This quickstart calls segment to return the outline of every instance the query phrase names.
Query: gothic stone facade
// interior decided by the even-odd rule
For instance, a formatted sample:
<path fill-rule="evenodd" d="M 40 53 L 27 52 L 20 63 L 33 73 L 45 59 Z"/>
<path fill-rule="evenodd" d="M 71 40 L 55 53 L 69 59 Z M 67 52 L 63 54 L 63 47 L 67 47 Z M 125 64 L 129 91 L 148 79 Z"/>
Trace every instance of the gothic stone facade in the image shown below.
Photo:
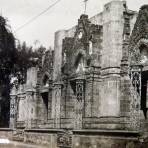
<path fill-rule="evenodd" d="M 148 83 L 148 69 L 147 65 L 148 61 L 148 5 L 141 7 L 139 13 L 129 10 L 124 1 L 112 1 L 104 6 L 104 11 L 89 19 L 87 15 L 81 15 L 76 26 L 68 30 L 62 30 L 55 33 L 55 41 L 54 52 L 50 51 L 43 53 L 36 66 L 28 69 L 27 76 L 27 82 L 17 90 L 13 89 L 11 96 L 11 114 L 10 123 L 11 127 L 32 129 L 36 128 L 41 129 L 64 129 L 74 131 L 82 131 L 87 129 L 121 131 L 148 131 L 147 125 L 148 91 L 147 87 Z"/>

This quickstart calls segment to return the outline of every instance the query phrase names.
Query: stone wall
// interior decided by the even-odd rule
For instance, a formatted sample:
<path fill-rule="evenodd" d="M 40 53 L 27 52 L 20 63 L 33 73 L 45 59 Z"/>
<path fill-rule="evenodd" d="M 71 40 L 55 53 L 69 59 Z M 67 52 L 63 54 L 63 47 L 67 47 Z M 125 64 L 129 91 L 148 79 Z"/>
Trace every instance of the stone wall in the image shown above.
<path fill-rule="evenodd" d="M 105 5 L 103 15 L 103 42 L 102 59 L 102 65 L 101 63 L 102 68 L 113 67 L 118 67 L 120 66 L 120 62 L 122 57 L 122 47 L 123 23 L 123 13 L 124 9 L 123 4 L 121 1 L 112 1 L 112 2 Z"/>
<path fill-rule="evenodd" d="M 17 122 L 24 122 L 24 126 L 32 128 L 31 127 L 31 120 L 33 120 L 37 118 L 37 103 L 36 89 L 37 79 L 37 69 L 36 67 L 32 67 L 27 70 L 27 79 L 26 84 L 22 85 L 19 86 L 19 88 L 16 93 L 17 93 L 17 101 L 18 105 L 17 114 Z"/>
<path fill-rule="evenodd" d="M 72 148 L 122 148 L 144 148 L 148 147 L 148 142 L 147 138 L 146 138 L 139 133 L 134 131 L 125 131 L 119 130 L 121 131 L 115 130 L 80 130 L 68 131 L 64 132 L 63 130 L 43 130 L 39 129 L 29 130 L 25 129 L 27 130 L 24 130 L 24 136 L 23 138 L 24 142 L 29 143 L 36 144 L 40 146 L 46 146 L 50 148 L 59 148 L 58 146 Z M 0 129 L 0 138 L 7 138 L 11 140 L 13 136 L 13 131 L 10 129 Z"/>
<path fill-rule="evenodd" d="M 29 87 L 36 87 L 37 81 L 37 71 L 36 67 L 32 67 L 28 69 L 27 72 L 27 80 L 26 85 Z"/>
<path fill-rule="evenodd" d="M 0 139 L 7 139 L 11 140 L 12 139 L 13 131 L 14 130 L 7 128 L 9 129 L 5 128 L 0 128 Z"/>
<path fill-rule="evenodd" d="M 117 148 L 146 148 L 148 145 L 148 144 L 147 140 L 140 135 L 140 133 L 134 131 L 130 131 L 106 130 L 76 130 L 72 131 L 54 130 L 43 130 L 35 129 L 33 130 L 25 130 L 24 135 L 24 142 L 47 146 L 51 148 L 60 148 L 64 147 L 71 148 Z"/>
<path fill-rule="evenodd" d="M 72 122 L 71 117 L 75 120 L 77 120 L 77 118 L 80 114 L 82 112 L 83 119 L 88 118 L 92 118 L 96 119 L 96 123 L 90 123 L 88 127 L 90 128 L 112 128 L 110 129 L 124 128 L 123 123 L 127 124 L 122 118 L 121 120 L 122 124 L 117 123 L 118 119 L 122 116 L 127 109 L 124 110 L 125 104 L 131 102 L 126 101 L 125 98 L 127 94 L 123 95 L 123 91 L 120 86 L 123 85 L 121 77 L 121 63 L 123 56 L 124 50 L 123 46 L 124 36 L 125 30 L 130 28 L 130 34 L 135 20 L 136 13 L 127 9 L 125 1 L 112 1 L 104 6 L 103 12 L 96 15 L 88 20 L 87 15 L 82 15 L 78 21 L 78 25 L 68 30 L 61 31 L 55 32 L 55 46 L 54 69 L 54 83 L 55 83 L 52 96 L 53 101 L 52 102 L 52 114 L 53 112 L 52 118 L 58 117 L 62 119 L 61 121 L 65 122 L 66 119 Z M 75 88 L 69 89 L 69 87 L 75 87 L 74 84 L 68 84 L 66 89 L 65 80 L 67 84 L 68 82 L 73 83 L 74 79 L 84 79 L 85 83 L 84 98 L 85 98 L 84 102 L 77 101 L 76 95 Z M 84 64 L 90 70 L 85 76 L 85 72 L 87 73 L 87 70 L 79 73 L 78 67 L 81 61 L 85 61 L 88 57 L 91 59 L 91 63 L 89 66 Z M 62 93 L 60 97 L 56 100 L 56 82 L 61 83 L 62 79 L 63 80 L 61 88 Z M 90 44 L 84 42 L 91 39 L 92 37 L 92 54 L 88 53 L 87 48 L 90 48 Z M 63 51 L 68 53 L 66 65 L 63 66 Z M 103 123 L 99 123 L 99 119 L 103 117 L 106 118 L 108 123 L 105 127 Z M 127 10 L 129 14 L 129 20 L 128 25 L 124 14 Z M 78 38 L 80 31 L 85 36 L 82 40 Z M 60 70 L 64 67 L 70 71 L 69 73 L 65 73 Z M 113 118 L 118 118 L 112 126 L 110 123 Z M 79 60 L 76 66 L 75 62 L 77 59 Z M 69 124 L 68 127 L 72 127 L 73 124 Z M 79 54 L 81 55 L 80 59 L 77 58 Z M 98 70 L 91 70 L 95 67 Z M 68 76 L 75 76 L 71 79 L 72 78 Z M 61 124 L 63 128 L 64 127 L 62 122 Z M 81 105 L 81 109 L 76 109 L 80 107 Z M 91 29 L 95 27 L 95 30 Z M 121 98 L 121 94 L 124 96 Z M 124 102 L 124 105 L 120 104 Z M 75 113 L 80 112 L 77 114 Z"/>
<path fill-rule="evenodd" d="M 120 98 L 119 100 L 120 94 L 120 88 L 119 90 L 120 83 L 120 79 L 115 77 L 116 78 L 107 78 L 103 80 L 105 81 L 102 81 L 101 85 L 102 87 L 100 89 L 100 97 L 101 95 L 100 100 L 101 100 L 100 103 L 101 104 L 100 107 L 100 116 L 111 116 L 118 117 L 120 113 Z"/>
<path fill-rule="evenodd" d="M 89 147 L 98 148 L 140 148 L 138 144 L 137 146 L 137 141 L 135 140 L 126 139 L 124 136 L 124 138 L 111 137 L 105 136 L 107 137 L 99 136 L 87 136 L 84 135 L 80 136 L 75 136 L 74 141 L 73 148 L 91 148 Z"/>
<path fill-rule="evenodd" d="M 29 143 L 31 143 L 41 145 L 49 146 L 51 148 L 55 148 L 57 147 L 57 143 L 56 139 L 57 141 L 57 136 L 56 131 L 51 131 L 51 134 L 50 131 L 46 130 L 26 130 L 24 133 L 24 142 Z"/>

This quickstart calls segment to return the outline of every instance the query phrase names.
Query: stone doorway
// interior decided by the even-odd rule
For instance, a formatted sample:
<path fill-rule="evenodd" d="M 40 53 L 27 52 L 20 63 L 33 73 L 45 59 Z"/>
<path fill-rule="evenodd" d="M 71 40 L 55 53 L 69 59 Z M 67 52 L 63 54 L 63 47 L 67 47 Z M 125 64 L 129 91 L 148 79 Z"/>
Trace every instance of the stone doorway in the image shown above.
<path fill-rule="evenodd" d="M 44 119 L 47 120 L 48 118 L 48 92 L 43 92 L 45 93 L 42 93 L 43 104 L 44 110 Z"/>

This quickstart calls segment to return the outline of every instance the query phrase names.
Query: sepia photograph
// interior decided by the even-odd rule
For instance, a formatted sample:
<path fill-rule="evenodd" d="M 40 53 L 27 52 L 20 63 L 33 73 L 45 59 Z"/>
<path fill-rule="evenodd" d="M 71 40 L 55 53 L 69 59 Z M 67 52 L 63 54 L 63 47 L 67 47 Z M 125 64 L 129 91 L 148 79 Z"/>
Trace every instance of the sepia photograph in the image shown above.
<path fill-rule="evenodd" d="M 0 0 L 0 148 L 148 148 L 148 0 Z"/>

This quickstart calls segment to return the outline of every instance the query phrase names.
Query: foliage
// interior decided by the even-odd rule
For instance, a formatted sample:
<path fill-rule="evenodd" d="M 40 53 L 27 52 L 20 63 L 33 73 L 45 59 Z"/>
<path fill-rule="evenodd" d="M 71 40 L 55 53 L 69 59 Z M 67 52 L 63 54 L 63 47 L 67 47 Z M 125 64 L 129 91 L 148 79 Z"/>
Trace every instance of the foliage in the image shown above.
<path fill-rule="evenodd" d="M 8 125 L 9 117 L 9 100 L 10 86 L 10 76 L 14 68 L 14 66 L 16 62 L 17 57 L 16 56 L 15 39 L 9 28 L 9 27 L 6 22 L 8 21 L 0 15 L 0 106 L 1 109 L 0 114 L 0 126 L 3 125 L 7 126 Z"/>
<path fill-rule="evenodd" d="M 9 77 L 12 72 L 12 71 L 14 67 L 15 62 L 16 64 L 16 54 L 15 43 L 15 39 L 13 35 L 9 30 L 7 27 L 8 27 L 6 23 L 6 19 L 4 19 L 1 15 L 0 18 L 0 84 L 6 83 L 7 84 L 9 83 L 10 79 Z"/>
<path fill-rule="evenodd" d="M 41 59 L 42 54 L 43 54 L 46 49 L 42 46 L 41 46 L 37 49 L 36 50 L 31 47 L 32 46 L 27 46 L 25 42 L 24 41 L 21 45 L 20 43 L 20 41 L 16 47 L 17 53 L 16 58 L 17 56 L 16 63 L 14 68 L 14 72 L 11 74 L 16 77 L 17 77 L 18 83 L 18 84 L 22 84 L 26 82 L 26 79 L 27 69 L 33 66 L 36 66 L 38 63 L 38 59 Z"/>
<path fill-rule="evenodd" d="M 40 48 L 34 51 L 33 51 L 32 47 L 28 47 L 24 41 L 21 45 L 20 41 L 16 46 L 16 40 L 14 36 L 10 30 L 10 28 L 7 24 L 7 20 L 1 16 L 0 17 L 0 126 L 8 126 L 9 117 L 10 105 L 10 91 L 12 86 L 16 84 L 15 82 L 17 81 L 17 84 L 21 84 L 25 82 L 27 70 L 29 67 L 35 64 L 37 64 L 37 58 L 38 60 L 45 50 L 45 48 L 41 46 Z M 11 82 L 12 78 L 16 78 L 15 81 Z"/>
<path fill-rule="evenodd" d="M 16 62 L 13 70 L 12 77 L 17 77 L 17 79 L 19 84 L 25 83 L 27 70 L 32 64 L 31 58 L 35 58 L 36 57 L 37 59 L 38 55 L 37 52 L 33 52 L 32 47 L 28 47 L 24 41 L 21 45 L 20 43 L 20 41 L 16 47 Z"/>

